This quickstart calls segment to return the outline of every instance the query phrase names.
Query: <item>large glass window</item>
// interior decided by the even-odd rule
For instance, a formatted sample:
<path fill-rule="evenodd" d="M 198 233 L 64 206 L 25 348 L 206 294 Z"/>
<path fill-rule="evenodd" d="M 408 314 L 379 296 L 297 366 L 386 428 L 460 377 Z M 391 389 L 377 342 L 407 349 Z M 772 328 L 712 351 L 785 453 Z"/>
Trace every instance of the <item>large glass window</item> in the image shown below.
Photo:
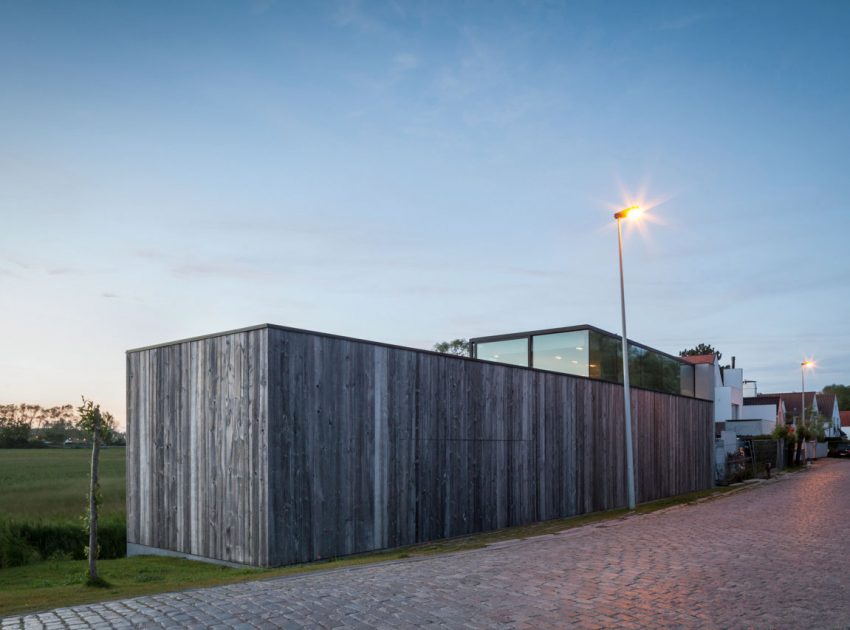
<path fill-rule="evenodd" d="M 532 337 L 532 349 L 533 367 L 548 370 L 588 377 L 589 373 L 589 355 L 588 330 L 575 331 L 542 335 Z"/>
<path fill-rule="evenodd" d="M 679 364 L 680 374 L 680 393 L 685 396 L 693 397 L 695 394 L 694 388 L 695 384 L 694 366 L 686 363 Z"/>
<path fill-rule="evenodd" d="M 529 348 L 532 356 L 532 366 L 536 368 L 619 383 L 623 383 L 622 372 L 622 340 L 612 336 L 585 329 L 489 342 L 478 343 L 475 349 L 477 358 L 514 365 L 528 367 Z M 695 371 L 693 367 L 663 353 L 629 343 L 629 373 L 631 385 L 668 393 L 695 396 Z"/>
<path fill-rule="evenodd" d="M 681 393 L 680 362 L 673 358 L 633 344 L 629 344 L 629 373 L 631 385 L 677 394 Z M 590 331 L 589 377 L 613 382 L 622 383 L 622 347 L 620 339 Z"/>
<path fill-rule="evenodd" d="M 478 359 L 528 367 L 528 345 L 529 339 L 526 337 L 523 338 L 481 343 L 476 344 L 476 356 Z"/>
<path fill-rule="evenodd" d="M 589 377 L 614 382 L 622 382 L 622 367 L 621 340 L 593 331 L 589 331 L 589 338 L 590 353 L 589 360 Z"/>

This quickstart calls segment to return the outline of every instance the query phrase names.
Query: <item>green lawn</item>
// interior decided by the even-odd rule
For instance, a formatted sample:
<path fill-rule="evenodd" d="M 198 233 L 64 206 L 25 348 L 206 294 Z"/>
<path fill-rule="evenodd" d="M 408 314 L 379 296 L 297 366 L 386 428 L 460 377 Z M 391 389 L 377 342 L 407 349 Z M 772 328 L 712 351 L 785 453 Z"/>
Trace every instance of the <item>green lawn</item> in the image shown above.
<path fill-rule="evenodd" d="M 89 449 L 50 448 L 46 449 L 0 449 L 0 518 L 27 519 L 56 518 L 75 519 L 84 513 L 87 503 L 91 453 Z M 125 515 L 125 449 L 121 447 L 111 447 L 101 450 L 100 469 L 100 480 L 103 499 L 102 515 Z"/>

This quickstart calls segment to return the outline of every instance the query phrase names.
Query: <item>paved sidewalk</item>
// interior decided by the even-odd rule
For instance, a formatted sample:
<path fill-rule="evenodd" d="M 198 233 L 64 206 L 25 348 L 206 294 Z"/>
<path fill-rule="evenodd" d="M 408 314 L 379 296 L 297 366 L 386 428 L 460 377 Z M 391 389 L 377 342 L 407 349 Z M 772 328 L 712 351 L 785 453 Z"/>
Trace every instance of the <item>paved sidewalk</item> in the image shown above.
<path fill-rule="evenodd" d="M 577 528 L 560 534 L 504 543 L 475 551 L 284 578 L 82 606 L 3 620 L 2 629 L 40 627 L 157 627 L 230 628 L 299 627 L 394 628 L 428 625 L 451 628 L 680 627 L 748 628 L 850 628 L 850 548 L 850 461 L 820 460 L 813 469 L 722 498 L 651 514 Z"/>

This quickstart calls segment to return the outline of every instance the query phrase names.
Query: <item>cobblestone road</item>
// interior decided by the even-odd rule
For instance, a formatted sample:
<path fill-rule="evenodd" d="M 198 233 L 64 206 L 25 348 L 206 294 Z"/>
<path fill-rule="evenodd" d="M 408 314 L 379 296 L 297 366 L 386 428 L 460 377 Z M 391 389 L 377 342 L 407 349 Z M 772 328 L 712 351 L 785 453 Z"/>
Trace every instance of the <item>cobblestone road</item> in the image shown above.
<path fill-rule="evenodd" d="M 198 628 L 309 627 L 397 628 L 431 625 L 455 628 L 667 627 L 850 628 L 850 535 L 850 461 L 820 461 L 811 472 L 797 474 L 719 499 L 526 540 L 509 542 L 475 551 L 221 587 L 68 608 L 2 621 L 2 629 L 26 627 L 194 627 Z"/>

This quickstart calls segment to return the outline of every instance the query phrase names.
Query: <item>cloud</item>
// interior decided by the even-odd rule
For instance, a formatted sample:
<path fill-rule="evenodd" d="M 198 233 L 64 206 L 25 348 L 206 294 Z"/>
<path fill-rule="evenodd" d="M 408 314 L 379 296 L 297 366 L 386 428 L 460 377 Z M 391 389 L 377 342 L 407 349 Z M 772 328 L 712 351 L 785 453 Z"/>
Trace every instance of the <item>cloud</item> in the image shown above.
<path fill-rule="evenodd" d="M 386 30 L 385 26 L 382 22 L 367 14 L 362 7 L 362 3 L 358 0 L 346 0 L 338 5 L 336 10 L 332 14 L 333 21 L 340 26 L 353 28 L 360 31 L 371 34 L 384 32 Z"/>
<path fill-rule="evenodd" d="M 708 14 L 704 13 L 692 13 L 694 14 L 685 15 L 662 22 L 657 28 L 662 31 L 669 31 L 686 29 L 702 21 L 708 17 Z"/>
<path fill-rule="evenodd" d="M 45 261 L 36 261 L 24 260 L 20 258 L 4 257 L 2 261 L 25 272 L 41 274 L 46 274 L 52 276 L 78 274 L 85 273 L 80 269 L 75 267 L 64 265 L 52 265 Z M 7 269 L 6 272 L 9 275 L 14 275 L 12 271 Z"/>
<path fill-rule="evenodd" d="M 275 4 L 277 0 L 250 0 L 249 5 L 249 12 L 253 15 L 261 15 L 265 13 L 271 9 Z"/>
<path fill-rule="evenodd" d="M 204 262 L 195 262 L 179 263 L 170 267 L 171 273 L 178 277 L 213 278 L 231 278 L 245 280 L 264 278 L 272 274 L 266 269 L 238 262 L 233 262 L 229 264 Z"/>
<path fill-rule="evenodd" d="M 152 249 L 139 249 L 133 252 L 133 254 L 136 257 L 148 260 L 162 260 L 166 258 L 166 257 L 161 251 Z"/>
<path fill-rule="evenodd" d="M 80 270 L 72 267 L 55 267 L 46 269 L 46 273 L 49 275 L 67 275 L 80 273 Z"/>
<path fill-rule="evenodd" d="M 421 61 L 416 55 L 409 53 L 401 53 L 394 56 L 393 62 L 396 67 L 404 71 L 408 71 L 417 68 L 421 65 Z"/>
<path fill-rule="evenodd" d="M 119 297 L 119 295 L 115 293 L 107 291 L 101 293 L 101 297 L 104 298 L 110 299 L 114 299 Z"/>

